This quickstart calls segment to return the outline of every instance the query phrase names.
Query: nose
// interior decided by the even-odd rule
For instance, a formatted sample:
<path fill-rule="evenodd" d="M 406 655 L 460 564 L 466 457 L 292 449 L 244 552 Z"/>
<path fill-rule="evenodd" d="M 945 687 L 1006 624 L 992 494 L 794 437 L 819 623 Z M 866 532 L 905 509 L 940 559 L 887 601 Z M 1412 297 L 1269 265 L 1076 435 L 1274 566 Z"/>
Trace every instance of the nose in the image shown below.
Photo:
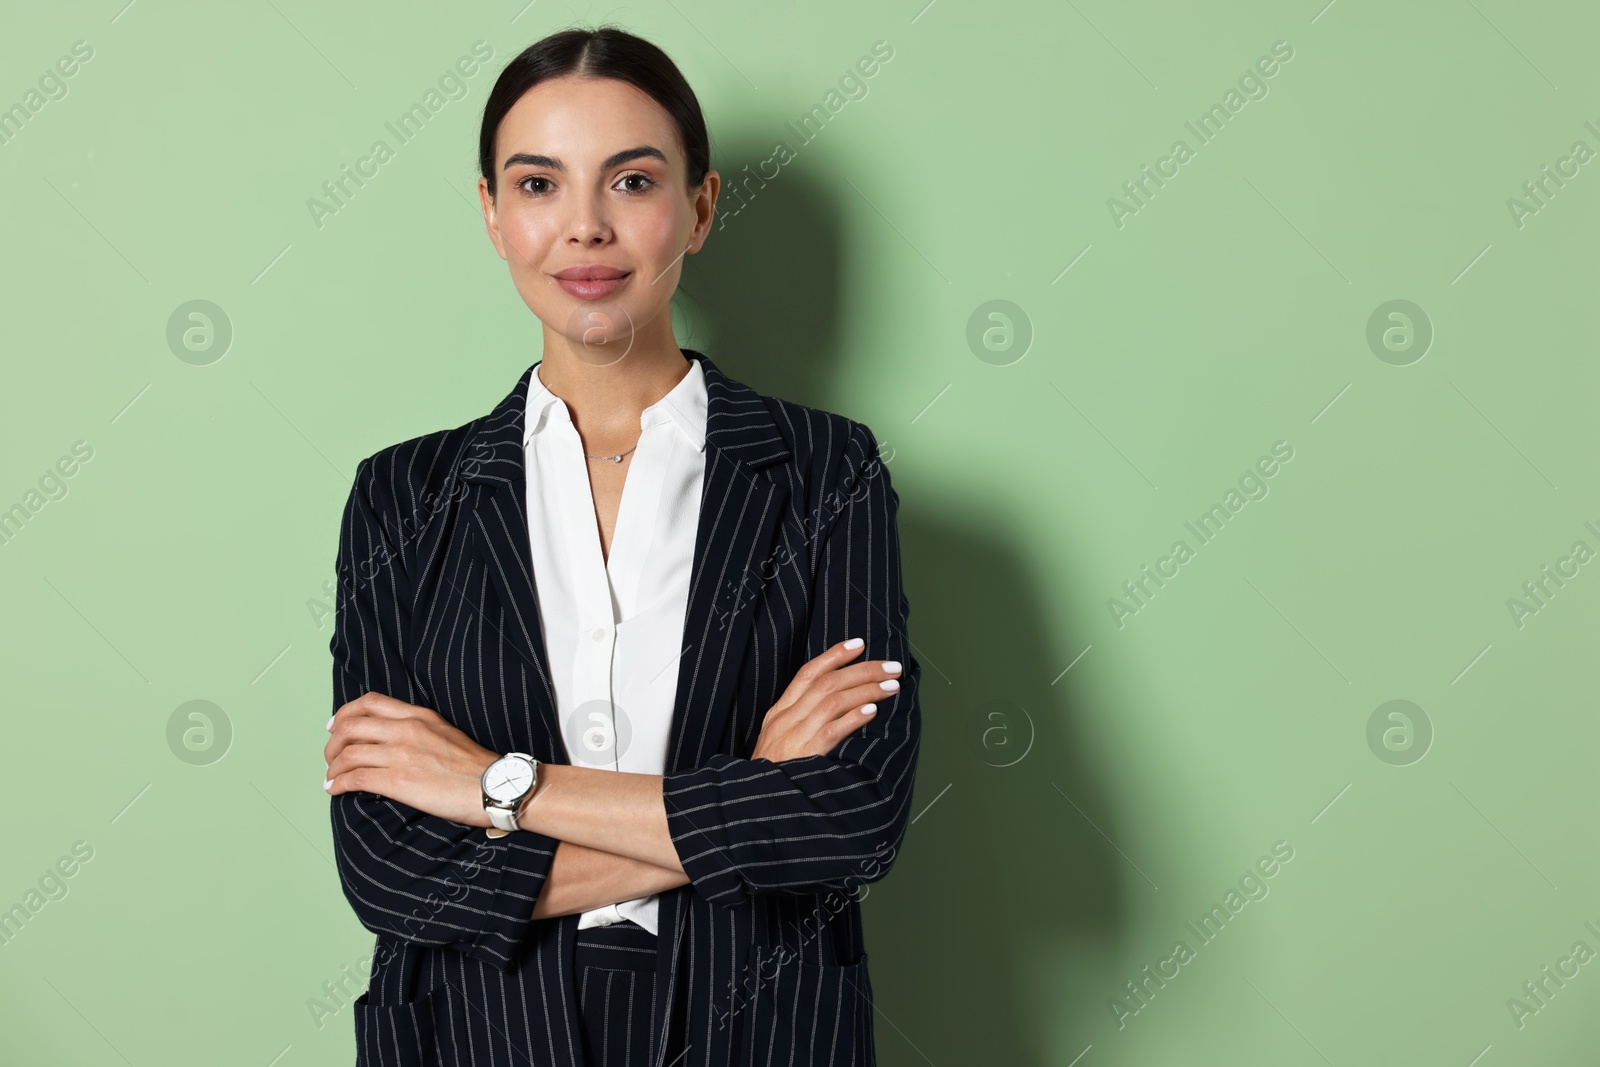
<path fill-rule="evenodd" d="M 580 197 L 573 201 L 573 207 L 566 226 L 568 242 L 587 246 L 603 243 L 612 235 L 602 202 L 598 198 Z"/>

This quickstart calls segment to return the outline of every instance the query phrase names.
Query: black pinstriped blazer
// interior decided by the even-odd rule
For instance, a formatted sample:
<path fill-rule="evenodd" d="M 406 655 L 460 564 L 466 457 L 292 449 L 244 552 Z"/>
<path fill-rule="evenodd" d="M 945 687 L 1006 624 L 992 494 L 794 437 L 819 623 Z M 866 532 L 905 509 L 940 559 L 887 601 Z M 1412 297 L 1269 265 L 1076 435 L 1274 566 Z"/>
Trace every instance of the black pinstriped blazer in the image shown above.
<path fill-rule="evenodd" d="M 687 349 L 703 365 L 708 393 L 706 466 L 664 788 L 669 829 L 691 883 L 661 894 L 652 1059 L 658 1067 L 747 1064 L 874 1064 L 874 1012 L 858 896 L 891 867 L 907 826 L 920 741 L 919 667 L 907 640 L 894 491 L 870 429 L 845 417 L 760 394 Z M 488 416 L 383 449 L 360 463 L 342 521 L 333 658 L 334 708 L 372 690 L 431 708 L 486 747 L 566 763 L 530 564 L 522 427 L 531 368 Z M 499 839 L 375 794 L 356 792 L 331 797 L 331 823 L 343 892 L 364 926 L 377 935 L 368 991 L 352 1003 L 359 1065 L 574 1066 L 583 1063 L 571 960 L 579 915 L 533 920 L 531 915 L 559 841 L 530 831 Z M 828 754 L 777 763 L 750 758 L 764 716 L 805 661 L 852 635 L 867 640 L 858 661 L 902 661 L 901 691 L 880 701 L 877 715 Z"/>

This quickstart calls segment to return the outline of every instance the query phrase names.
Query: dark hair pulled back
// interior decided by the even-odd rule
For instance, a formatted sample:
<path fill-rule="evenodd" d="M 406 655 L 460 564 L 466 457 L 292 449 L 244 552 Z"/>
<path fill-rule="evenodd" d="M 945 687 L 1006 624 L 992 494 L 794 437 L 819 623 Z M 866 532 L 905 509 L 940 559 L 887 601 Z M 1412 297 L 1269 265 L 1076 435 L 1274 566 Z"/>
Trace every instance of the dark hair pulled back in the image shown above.
<path fill-rule="evenodd" d="M 544 80 L 569 75 L 614 79 L 631 84 L 655 100 L 672 117 L 686 156 L 688 188 L 697 189 L 710 169 L 709 137 L 697 98 L 675 63 L 657 45 L 617 27 L 603 26 L 593 29 L 574 28 L 554 33 L 532 44 L 506 65 L 486 100 L 480 134 L 480 172 L 487 182 L 491 196 L 496 195 L 495 139 L 505 115 L 525 93 Z"/>

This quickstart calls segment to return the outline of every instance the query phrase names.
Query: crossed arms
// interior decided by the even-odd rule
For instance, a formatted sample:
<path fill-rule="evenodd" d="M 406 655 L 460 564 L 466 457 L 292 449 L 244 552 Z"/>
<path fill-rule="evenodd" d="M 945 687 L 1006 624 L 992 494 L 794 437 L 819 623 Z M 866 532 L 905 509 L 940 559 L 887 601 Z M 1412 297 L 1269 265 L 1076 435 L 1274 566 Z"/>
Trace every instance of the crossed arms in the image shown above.
<path fill-rule="evenodd" d="M 814 655 L 851 635 L 865 638 L 865 659 L 901 661 L 901 692 L 828 753 L 780 761 L 716 754 L 704 766 L 663 775 L 638 775 L 544 762 L 539 790 L 523 811 L 523 831 L 490 841 L 481 810 L 433 805 L 454 819 L 358 786 L 331 796 L 331 813 L 338 867 L 346 897 L 367 929 L 421 944 L 451 947 L 508 969 L 534 922 L 692 884 L 701 898 L 734 908 L 763 893 L 811 894 L 882 878 L 884 846 L 897 847 L 905 830 L 920 738 L 919 666 L 907 647 L 896 518 L 898 502 L 869 429 L 854 422 L 834 482 L 851 492 L 849 503 L 817 534 L 819 558 L 807 623 L 807 653 Z M 409 620 L 405 553 L 394 546 L 383 517 L 405 513 L 417 493 L 402 445 L 362 461 L 343 515 L 338 563 L 342 596 L 332 642 L 336 709 L 371 691 L 409 702 L 419 695 L 401 651 Z M 350 581 L 356 563 L 378 556 L 390 561 L 361 582 Z"/>

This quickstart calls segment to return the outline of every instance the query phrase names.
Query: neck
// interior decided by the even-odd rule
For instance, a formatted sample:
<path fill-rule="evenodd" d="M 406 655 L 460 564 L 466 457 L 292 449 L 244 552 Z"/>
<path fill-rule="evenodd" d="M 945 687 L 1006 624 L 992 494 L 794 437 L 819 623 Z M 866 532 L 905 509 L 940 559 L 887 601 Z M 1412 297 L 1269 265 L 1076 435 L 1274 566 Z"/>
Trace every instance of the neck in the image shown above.
<path fill-rule="evenodd" d="M 691 362 L 670 334 L 664 343 L 647 344 L 642 337 L 624 338 L 599 346 L 575 344 L 565 337 L 548 338 L 537 374 L 543 385 L 566 404 L 588 452 L 615 452 L 632 445 L 639 438 L 641 413 L 675 387 L 689 370 Z"/>

